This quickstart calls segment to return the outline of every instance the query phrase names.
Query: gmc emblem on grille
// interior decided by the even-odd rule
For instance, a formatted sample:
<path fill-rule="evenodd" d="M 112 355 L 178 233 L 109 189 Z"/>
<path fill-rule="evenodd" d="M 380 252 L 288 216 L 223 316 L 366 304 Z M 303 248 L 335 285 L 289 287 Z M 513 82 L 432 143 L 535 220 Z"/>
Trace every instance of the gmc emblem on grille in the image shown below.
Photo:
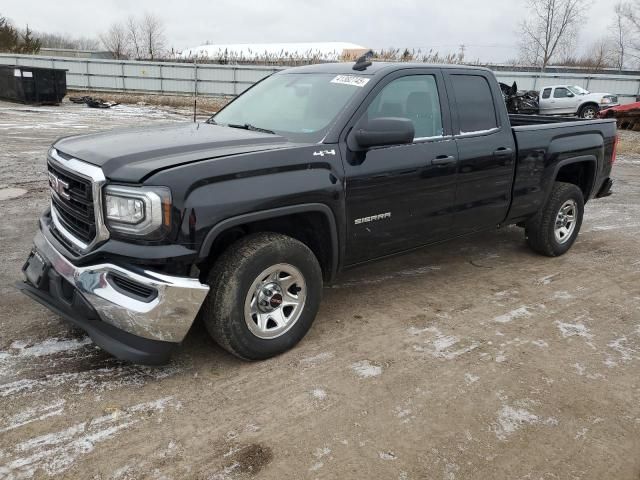
<path fill-rule="evenodd" d="M 56 193 L 60 197 L 63 199 L 68 200 L 70 199 L 70 195 L 68 192 L 69 184 L 59 178 L 55 175 L 49 171 L 49 183 L 52 191 Z"/>

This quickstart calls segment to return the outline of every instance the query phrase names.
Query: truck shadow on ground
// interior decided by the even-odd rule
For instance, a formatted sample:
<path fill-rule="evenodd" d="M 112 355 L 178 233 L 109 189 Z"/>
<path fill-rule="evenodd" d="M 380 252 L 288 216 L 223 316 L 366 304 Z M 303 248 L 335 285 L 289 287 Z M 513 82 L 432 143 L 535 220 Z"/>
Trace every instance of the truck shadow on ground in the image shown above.
<path fill-rule="evenodd" d="M 368 297 L 373 289 L 381 295 L 403 282 L 424 280 L 427 276 L 432 282 L 441 282 L 446 278 L 447 283 L 454 285 L 468 274 L 468 268 L 487 270 L 499 269 L 502 265 L 517 261 L 518 255 L 525 258 L 540 257 L 528 249 L 524 241 L 524 230 L 517 227 L 509 227 L 504 229 L 486 231 L 452 240 L 448 242 L 420 248 L 414 251 L 348 270 L 339 276 L 336 282 L 325 287 L 323 295 L 323 305 L 332 304 L 330 310 L 322 306 L 310 333 L 336 318 L 352 318 L 354 314 L 352 305 L 359 302 L 354 296 Z M 211 339 L 200 317 L 198 317 L 184 341 L 174 356 L 175 359 L 199 358 L 204 363 L 209 363 L 227 367 L 247 363 L 226 352 Z"/>

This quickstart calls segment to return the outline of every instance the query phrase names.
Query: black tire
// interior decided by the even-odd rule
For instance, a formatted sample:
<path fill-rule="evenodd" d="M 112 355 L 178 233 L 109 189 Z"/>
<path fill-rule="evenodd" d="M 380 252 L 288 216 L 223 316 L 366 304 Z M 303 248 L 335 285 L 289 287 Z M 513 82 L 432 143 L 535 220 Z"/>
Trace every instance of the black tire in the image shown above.
<path fill-rule="evenodd" d="M 317 259 L 311 250 L 303 243 L 285 235 L 267 232 L 248 235 L 240 239 L 229 247 L 215 263 L 208 276 L 207 282 L 211 288 L 210 292 L 203 305 L 201 315 L 209 333 L 220 346 L 237 357 L 247 360 L 260 360 L 272 357 L 288 350 L 297 344 L 309 330 L 316 316 L 321 299 L 323 286 L 322 271 Z M 245 301 L 253 284 L 266 269 L 279 264 L 293 265 L 302 275 L 305 283 L 306 297 L 299 316 L 289 329 L 275 338 L 260 338 L 251 331 L 245 319 Z"/>
<path fill-rule="evenodd" d="M 575 241 L 579 233 L 583 218 L 584 210 L 584 200 L 582 191 L 576 185 L 562 182 L 555 182 L 550 195 L 545 205 L 535 216 L 528 220 L 525 226 L 525 235 L 528 246 L 536 252 L 551 257 L 561 256 L 568 251 Z M 556 238 L 556 221 L 561 208 L 572 199 L 575 203 L 575 225 L 570 235 L 560 241 Z"/>
<path fill-rule="evenodd" d="M 578 117 L 585 119 L 594 119 L 598 118 L 599 108 L 597 105 L 592 104 L 588 104 L 581 107 L 578 113 Z"/>

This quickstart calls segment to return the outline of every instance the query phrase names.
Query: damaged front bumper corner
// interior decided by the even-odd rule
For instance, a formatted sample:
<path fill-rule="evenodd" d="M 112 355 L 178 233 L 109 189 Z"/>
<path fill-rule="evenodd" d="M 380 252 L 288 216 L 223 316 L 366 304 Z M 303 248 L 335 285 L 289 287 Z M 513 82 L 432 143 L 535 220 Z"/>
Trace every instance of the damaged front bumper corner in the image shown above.
<path fill-rule="evenodd" d="M 193 278 L 171 276 L 147 270 L 135 270 L 108 263 L 86 266 L 76 266 L 64 257 L 39 230 L 34 240 L 38 261 L 44 263 L 42 280 L 30 281 L 27 274 L 27 281 L 17 285 L 23 292 L 86 331 L 98 345 L 120 358 L 138 363 L 163 363 L 168 359 L 169 351 L 186 336 L 210 288 Z"/>

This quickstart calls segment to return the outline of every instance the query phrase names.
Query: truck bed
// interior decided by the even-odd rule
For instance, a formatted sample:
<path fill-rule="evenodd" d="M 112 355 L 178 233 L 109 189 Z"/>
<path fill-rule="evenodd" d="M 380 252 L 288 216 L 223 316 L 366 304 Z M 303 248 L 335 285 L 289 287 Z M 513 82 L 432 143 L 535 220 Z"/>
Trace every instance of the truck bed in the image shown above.
<path fill-rule="evenodd" d="M 509 115 L 518 154 L 516 162 L 512 202 L 508 217 L 508 223 L 530 216 L 542 207 L 547 198 L 553 183 L 558 177 L 557 173 L 562 166 L 577 159 L 589 162 L 590 167 L 587 175 L 580 179 L 585 195 L 585 201 L 601 194 L 601 189 L 609 183 L 616 133 L 616 120 L 584 120 L 575 118 L 529 115 Z"/>

